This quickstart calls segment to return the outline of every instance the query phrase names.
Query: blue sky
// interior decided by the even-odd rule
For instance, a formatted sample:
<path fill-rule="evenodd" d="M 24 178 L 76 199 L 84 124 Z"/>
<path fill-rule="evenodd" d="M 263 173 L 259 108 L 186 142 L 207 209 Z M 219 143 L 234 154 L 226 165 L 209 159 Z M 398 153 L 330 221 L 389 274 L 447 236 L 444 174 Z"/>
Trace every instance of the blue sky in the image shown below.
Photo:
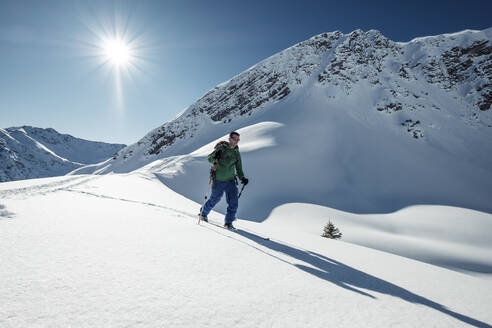
<path fill-rule="evenodd" d="M 316 34 L 338 30 L 348 33 L 356 29 L 377 29 L 394 41 L 408 41 L 415 37 L 455 32 L 465 29 L 484 29 L 492 26 L 492 1 L 343 1 L 185 1 L 47 1 L 0 0 L 0 127 L 27 125 L 54 128 L 60 132 L 91 140 L 130 144 L 137 141 L 152 129 L 168 121 L 210 89 L 267 57 Z M 105 38 L 111 38 L 117 31 L 130 41 L 134 58 L 130 65 L 121 65 L 118 79 L 115 67 L 101 54 Z"/>

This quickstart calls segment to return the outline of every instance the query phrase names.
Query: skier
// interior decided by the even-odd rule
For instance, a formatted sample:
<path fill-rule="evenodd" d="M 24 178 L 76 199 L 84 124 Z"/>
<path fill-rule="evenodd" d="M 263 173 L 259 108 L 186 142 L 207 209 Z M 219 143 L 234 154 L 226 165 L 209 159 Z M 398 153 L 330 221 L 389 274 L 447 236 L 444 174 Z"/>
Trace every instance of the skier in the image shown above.
<path fill-rule="evenodd" d="M 212 170 L 213 179 L 211 196 L 201 209 L 199 216 L 201 220 L 208 222 L 207 216 L 214 206 L 219 202 L 222 197 L 224 192 L 226 193 L 226 200 L 228 204 L 224 227 L 228 229 L 234 229 L 233 223 L 238 206 L 238 191 L 237 186 L 236 173 L 243 185 L 248 184 L 248 179 L 244 177 L 239 149 L 237 145 L 240 140 L 240 134 L 234 131 L 229 134 L 229 142 L 222 141 L 217 144 L 214 151 L 208 157 L 208 161 L 213 164 Z"/>

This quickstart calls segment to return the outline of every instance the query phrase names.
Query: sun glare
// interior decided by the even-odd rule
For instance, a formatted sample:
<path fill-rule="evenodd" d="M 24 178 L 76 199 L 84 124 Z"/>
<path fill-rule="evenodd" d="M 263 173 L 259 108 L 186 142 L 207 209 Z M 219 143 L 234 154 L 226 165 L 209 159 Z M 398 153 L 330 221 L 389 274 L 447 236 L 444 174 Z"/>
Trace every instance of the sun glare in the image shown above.
<path fill-rule="evenodd" d="M 106 41 L 104 47 L 105 55 L 110 62 L 117 66 L 124 65 L 128 64 L 131 58 L 131 52 L 129 46 L 124 42 L 120 40 L 110 40 Z"/>
<path fill-rule="evenodd" d="M 80 21 L 86 26 L 79 43 L 83 52 L 82 56 L 90 58 L 94 73 L 99 72 L 108 77 L 103 81 L 112 81 L 114 86 L 114 106 L 120 113 L 124 111 L 125 86 L 130 84 L 135 85 L 145 72 L 149 65 L 148 58 L 151 41 L 142 26 L 135 21 L 130 19 L 131 8 L 119 5 L 109 14 L 103 10 L 94 16 L 93 8 L 82 8 Z"/>

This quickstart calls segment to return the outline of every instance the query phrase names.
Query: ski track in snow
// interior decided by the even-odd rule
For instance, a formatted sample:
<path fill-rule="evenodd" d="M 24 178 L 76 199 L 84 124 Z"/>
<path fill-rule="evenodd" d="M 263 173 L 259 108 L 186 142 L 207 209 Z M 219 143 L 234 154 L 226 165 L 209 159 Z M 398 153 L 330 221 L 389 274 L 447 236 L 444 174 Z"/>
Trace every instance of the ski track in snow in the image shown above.
<path fill-rule="evenodd" d="M 18 196 L 30 196 L 40 194 L 46 194 L 50 192 L 55 192 L 61 190 L 65 190 L 68 188 L 78 186 L 86 183 L 92 180 L 100 178 L 100 176 L 77 176 L 75 177 L 68 178 L 60 181 L 43 184 L 36 184 L 28 187 L 8 189 L 4 190 L 0 190 L 0 198 L 10 198 Z"/>
<path fill-rule="evenodd" d="M 92 196 L 100 198 L 121 201 L 149 206 L 159 208 L 176 213 L 179 218 L 185 216 L 195 220 L 198 224 L 198 215 L 188 212 L 180 210 L 170 207 L 149 202 L 145 202 L 129 199 L 113 197 L 108 195 L 99 194 L 85 191 L 67 188 L 60 188 L 54 191 L 61 190 L 71 192 L 79 193 L 85 195 Z M 229 234 L 224 233 L 212 227 L 227 230 L 222 228 L 220 224 L 210 219 L 210 223 L 200 222 L 199 225 L 218 233 L 224 236 L 234 239 L 258 250 L 263 252 L 265 251 L 260 249 L 249 243 L 234 238 Z M 287 242 L 267 236 L 263 235 L 259 233 L 243 227 L 236 230 L 229 231 L 234 232 L 240 235 L 243 233 L 247 233 L 260 239 L 265 240 L 270 240 L 283 243 L 283 244 L 292 246 L 301 249 L 299 246 L 291 244 Z M 308 253 L 308 250 L 302 250 Z"/>
<path fill-rule="evenodd" d="M 8 189 L 0 192 L 0 196 L 4 198 L 21 195 L 25 196 L 44 195 L 49 193 L 61 191 L 72 192 L 95 197 L 132 203 L 159 208 L 176 213 L 180 217 L 186 216 L 198 221 L 196 214 L 180 210 L 170 207 L 150 202 L 146 202 L 135 200 L 110 196 L 82 190 L 73 189 L 103 176 L 95 176 L 77 176 L 60 181 L 26 187 L 22 188 Z M 261 239 L 275 240 L 275 239 L 261 235 L 251 230 L 242 227 L 243 231 L 251 234 Z M 219 224 L 212 221 L 211 224 L 202 223 L 202 226 L 206 227 L 210 230 L 215 231 L 227 237 L 231 237 L 231 236 L 217 231 L 210 226 L 212 225 L 221 228 Z M 6 206 L 0 205 L 0 216 L 7 217 L 12 217 L 13 213 L 3 210 Z M 251 247 L 256 248 L 252 245 L 243 241 L 241 241 Z M 288 244 L 288 243 L 277 239 L 276 241 Z M 142 176 L 143 179 L 150 179 Z"/>
<path fill-rule="evenodd" d="M 178 214 L 195 218 L 198 216 L 194 215 L 188 212 L 183 211 L 173 208 L 157 204 L 149 202 L 145 202 L 129 199 L 114 197 L 107 195 L 99 194 L 80 190 L 72 189 L 68 187 L 64 188 L 60 188 L 60 190 L 68 191 L 70 192 L 74 192 L 86 195 L 93 196 L 100 198 L 110 199 L 115 200 L 127 202 L 140 204 L 148 206 L 156 207 L 177 213 Z M 73 185 L 69 187 L 73 187 L 76 185 Z M 84 183 L 86 182 L 85 180 Z"/>

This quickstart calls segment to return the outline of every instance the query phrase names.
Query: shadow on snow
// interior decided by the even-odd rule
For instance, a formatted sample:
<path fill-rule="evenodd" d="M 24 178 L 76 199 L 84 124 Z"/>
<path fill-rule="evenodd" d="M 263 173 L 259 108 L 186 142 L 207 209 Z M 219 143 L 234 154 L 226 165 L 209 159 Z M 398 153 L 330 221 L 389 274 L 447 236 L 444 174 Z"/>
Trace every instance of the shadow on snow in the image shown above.
<path fill-rule="evenodd" d="M 340 287 L 365 296 L 375 299 L 376 297 L 359 289 L 363 289 L 389 295 L 400 298 L 408 302 L 423 305 L 448 315 L 467 324 L 477 327 L 492 327 L 491 325 L 481 321 L 453 311 L 440 304 L 411 292 L 406 289 L 384 280 L 363 272 L 330 258 L 312 251 L 302 250 L 277 241 L 267 240 L 253 233 L 239 229 L 237 233 L 246 238 L 273 251 L 285 254 L 292 258 L 309 264 L 311 267 L 305 265 L 292 263 L 277 256 L 247 243 L 250 246 L 266 254 L 326 281 L 330 282 Z"/>

